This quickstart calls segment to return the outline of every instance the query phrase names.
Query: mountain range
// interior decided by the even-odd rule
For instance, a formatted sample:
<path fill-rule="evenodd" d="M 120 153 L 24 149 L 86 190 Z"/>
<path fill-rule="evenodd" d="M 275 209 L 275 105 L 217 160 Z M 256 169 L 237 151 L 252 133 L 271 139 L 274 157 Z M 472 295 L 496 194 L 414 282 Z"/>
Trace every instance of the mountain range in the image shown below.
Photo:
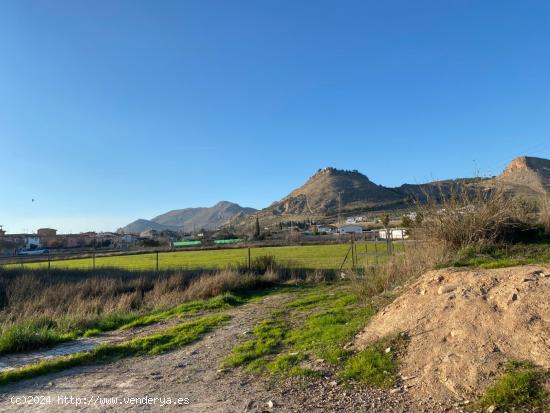
<path fill-rule="evenodd" d="M 218 228 L 231 219 L 239 215 L 253 214 L 257 210 L 250 208 L 242 207 L 238 204 L 226 201 L 222 201 L 211 207 L 188 208 L 169 211 L 150 220 L 144 219 L 139 219 L 118 230 L 118 232 L 139 234 L 141 232 L 148 230 L 152 230 L 161 231 L 165 230 L 180 231 L 191 231 L 204 229 L 213 230 Z"/>
<path fill-rule="evenodd" d="M 445 193 L 458 186 L 469 186 L 482 185 L 486 187 L 502 186 L 511 192 L 529 196 L 537 196 L 550 193 L 550 163 L 549 159 L 522 156 L 514 159 L 499 176 L 488 178 L 463 178 L 419 184 L 406 184 L 393 188 L 381 186 L 373 182 L 366 176 L 356 170 L 341 170 L 330 167 L 320 169 L 300 187 L 292 191 L 282 199 L 259 211 L 252 208 L 244 208 L 234 203 L 223 201 L 210 208 L 190 208 L 171 211 L 150 220 L 137 220 L 121 229 L 125 232 L 137 233 L 149 229 L 161 230 L 165 229 L 190 231 L 194 228 L 214 229 L 226 224 L 238 228 L 251 223 L 252 219 L 251 214 L 258 215 L 265 224 L 272 224 L 278 221 L 311 218 L 327 218 L 334 217 L 339 213 L 346 215 L 371 211 L 398 210 L 411 206 L 412 201 L 421 200 L 428 194 L 438 194 Z"/>
<path fill-rule="evenodd" d="M 488 187 L 496 185 L 500 185 L 512 192 L 530 195 L 544 194 L 550 192 L 550 160 L 523 156 L 513 160 L 499 176 L 490 178 L 461 178 L 452 180 L 436 181 L 423 184 L 406 184 L 393 188 L 385 187 L 374 183 L 366 176 L 355 170 L 351 171 L 340 170 L 330 167 L 318 170 L 303 186 L 291 192 L 280 201 L 261 211 L 275 215 L 284 214 L 319 214 L 323 215 L 332 213 L 336 210 L 351 212 L 355 210 L 372 210 L 395 209 L 403 206 L 410 205 L 411 200 L 421 200 L 428 194 L 445 193 L 459 186 L 465 186 L 482 185 Z"/>

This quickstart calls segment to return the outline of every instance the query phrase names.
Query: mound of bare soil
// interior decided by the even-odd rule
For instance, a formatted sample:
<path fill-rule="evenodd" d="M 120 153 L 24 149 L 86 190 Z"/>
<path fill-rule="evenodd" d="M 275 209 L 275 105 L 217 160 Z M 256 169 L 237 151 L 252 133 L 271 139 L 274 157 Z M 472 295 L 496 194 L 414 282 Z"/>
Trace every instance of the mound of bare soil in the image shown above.
<path fill-rule="evenodd" d="M 494 379 L 503 363 L 510 359 L 531 361 L 545 368 L 550 368 L 550 269 L 538 266 L 523 266 L 495 270 L 447 269 L 428 272 L 410 286 L 402 295 L 373 318 L 364 331 L 357 336 L 354 347 L 359 350 L 373 340 L 389 335 L 402 332 L 408 333 L 410 341 L 401 363 L 401 373 L 410 389 L 411 395 L 418 399 L 457 400 L 474 397 L 482 392 Z"/>

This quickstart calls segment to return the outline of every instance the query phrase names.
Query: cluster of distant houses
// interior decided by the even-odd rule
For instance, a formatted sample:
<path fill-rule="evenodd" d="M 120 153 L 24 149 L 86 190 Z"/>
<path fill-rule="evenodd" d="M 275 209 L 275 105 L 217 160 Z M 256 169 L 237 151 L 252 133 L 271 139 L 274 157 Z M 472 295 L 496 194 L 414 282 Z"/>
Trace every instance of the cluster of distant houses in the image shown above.
<path fill-rule="evenodd" d="M 75 234 L 57 234 L 57 229 L 47 228 L 40 228 L 36 233 L 30 234 L 7 234 L 4 230 L 0 230 L 0 254 L 5 255 L 12 255 L 27 251 L 46 249 L 85 248 L 113 248 L 122 249 L 135 245 L 138 238 L 130 234 L 123 234 L 107 232 L 90 232 Z"/>
<path fill-rule="evenodd" d="M 341 225 L 319 225 L 317 228 L 318 233 L 323 234 L 353 235 L 364 238 L 371 239 L 387 239 L 389 234 L 390 239 L 405 239 L 409 237 L 406 229 L 402 228 L 382 229 L 370 230 L 366 230 L 360 225 L 356 223 L 348 223 Z"/>
<path fill-rule="evenodd" d="M 33 234 L 8 234 L 0 228 L 0 255 L 11 255 L 24 254 L 31 251 L 43 251 L 67 249 L 89 248 L 127 249 L 137 245 L 148 245 L 147 240 L 154 241 L 158 245 L 170 245 L 176 242 L 183 243 L 203 238 L 207 234 L 182 234 L 169 231 L 158 231 L 150 229 L 137 234 L 131 234 L 108 232 L 88 232 L 76 234 L 57 234 L 57 229 L 47 228 L 40 228 Z M 304 235 L 350 235 L 360 239 L 374 240 L 379 239 L 408 239 L 407 231 L 402 228 L 367 230 L 360 224 L 364 222 L 362 217 L 350 217 L 341 225 L 323 224 L 313 225 L 306 229 L 301 229 L 296 226 L 284 229 L 302 233 Z M 233 241 L 239 237 L 225 236 L 220 233 L 214 232 L 208 236 L 213 239 L 229 239 Z"/>

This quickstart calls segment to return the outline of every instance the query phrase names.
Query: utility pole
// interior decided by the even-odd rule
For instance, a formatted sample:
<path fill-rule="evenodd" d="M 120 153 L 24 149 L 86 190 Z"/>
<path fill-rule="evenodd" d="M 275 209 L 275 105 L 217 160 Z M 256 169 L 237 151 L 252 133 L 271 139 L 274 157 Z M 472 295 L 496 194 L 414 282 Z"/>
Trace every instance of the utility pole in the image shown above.
<path fill-rule="evenodd" d="M 342 224 L 341 219 L 341 196 L 343 191 L 339 191 L 341 192 L 338 192 L 338 199 L 339 203 L 338 212 L 338 222 L 340 226 Z"/>

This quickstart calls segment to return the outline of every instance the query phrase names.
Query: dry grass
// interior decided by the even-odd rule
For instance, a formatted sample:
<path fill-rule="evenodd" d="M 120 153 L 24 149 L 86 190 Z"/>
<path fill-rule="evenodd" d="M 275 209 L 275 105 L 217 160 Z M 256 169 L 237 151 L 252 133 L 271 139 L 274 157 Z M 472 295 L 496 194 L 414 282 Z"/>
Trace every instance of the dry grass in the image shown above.
<path fill-rule="evenodd" d="M 192 274 L 178 273 L 155 275 L 144 273 L 134 274 L 119 270 L 77 271 L 55 271 L 49 276 L 45 270 L 2 270 L 2 276 L 0 280 L 0 324 L 4 325 L 34 318 L 39 313 L 41 317 L 54 318 L 93 318 L 103 314 L 145 311 L 172 306 L 181 301 L 189 284 L 196 276 Z"/>
<path fill-rule="evenodd" d="M 403 253 L 389 257 L 387 261 L 380 265 L 376 266 L 369 266 L 365 267 L 364 274 L 354 280 L 361 292 L 361 296 L 372 297 L 401 285 L 410 280 L 439 265 L 448 261 L 450 256 L 449 250 L 442 243 L 435 243 L 421 242 L 408 245 Z"/>
<path fill-rule="evenodd" d="M 272 274 L 263 275 L 243 274 L 228 270 L 202 274 L 179 272 L 158 274 L 127 272 L 115 269 L 91 271 L 57 270 L 48 275 L 47 270 L 0 270 L 0 352 L 22 351 L 73 338 L 92 331 L 105 331 L 115 329 L 136 317 L 172 308 L 182 303 L 200 299 L 207 299 L 228 292 L 234 292 L 261 287 L 279 280 Z"/>
<path fill-rule="evenodd" d="M 419 205 L 417 211 L 418 218 L 411 229 L 411 233 L 417 242 L 408 244 L 402 253 L 390 257 L 380 266 L 366 266 L 364 274 L 357 277 L 357 288 L 361 289 L 364 296 L 372 297 L 382 292 L 391 290 L 435 267 L 454 262 L 466 251 L 477 252 L 490 250 L 509 251 L 508 244 L 519 241 L 543 241 L 542 227 L 550 234 L 550 202 L 547 197 L 538 202 L 512 196 L 501 188 L 484 188 L 480 185 L 470 186 L 464 185 L 459 187 L 447 189 L 439 194 L 426 194 L 425 202 Z M 539 253 L 535 259 L 542 259 Z"/>
<path fill-rule="evenodd" d="M 194 280 L 185 291 L 183 295 L 183 301 L 187 301 L 195 299 L 204 299 L 216 296 L 228 291 L 238 292 L 239 291 L 245 291 L 265 287 L 280 281 L 276 273 L 269 272 L 259 276 L 254 274 L 240 273 L 233 271 L 220 271 L 211 275 L 201 276 Z"/>
<path fill-rule="evenodd" d="M 542 228 L 543 228 L 546 235 L 550 235 L 550 196 L 546 195 L 546 196 L 540 199 L 539 221 Z"/>
<path fill-rule="evenodd" d="M 37 317 L 81 323 L 109 314 L 144 313 L 169 308 L 187 301 L 210 298 L 229 291 L 239 291 L 266 286 L 280 280 L 272 271 L 262 275 L 240 273 L 232 270 L 224 270 L 199 274 L 195 273 L 177 272 L 158 274 L 129 272 L 111 269 L 94 271 L 78 270 L 57 270 L 50 275 L 44 270 L 1 270 L 0 285 L 0 328 L 23 321 L 33 320 Z"/>
<path fill-rule="evenodd" d="M 419 207 L 419 212 L 424 218 L 423 222 L 413 228 L 413 233 L 417 238 L 443 243 L 448 248 L 455 250 L 465 246 L 490 244 L 509 239 L 518 232 L 527 228 L 532 218 L 527 204 L 520 199 L 499 188 L 486 189 L 478 185 L 474 187 L 463 186 L 452 190 L 448 195 L 435 198 L 429 198 L 427 203 Z"/>
<path fill-rule="evenodd" d="M 264 288 L 295 277 L 295 281 L 325 281 L 326 277 L 322 271 L 315 271 L 312 278 L 303 272 L 296 274 L 277 267 L 272 256 L 255 260 L 259 271 L 251 273 L 228 269 L 208 272 L 176 271 L 157 273 L 128 271 L 117 269 L 79 270 L 55 270 L 50 273 L 45 269 L 0 269 L 0 353 L 27 350 L 89 334 L 116 329 L 137 318 L 170 309 L 187 302 L 208 299 L 230 292 L 237 293 Z"/>

